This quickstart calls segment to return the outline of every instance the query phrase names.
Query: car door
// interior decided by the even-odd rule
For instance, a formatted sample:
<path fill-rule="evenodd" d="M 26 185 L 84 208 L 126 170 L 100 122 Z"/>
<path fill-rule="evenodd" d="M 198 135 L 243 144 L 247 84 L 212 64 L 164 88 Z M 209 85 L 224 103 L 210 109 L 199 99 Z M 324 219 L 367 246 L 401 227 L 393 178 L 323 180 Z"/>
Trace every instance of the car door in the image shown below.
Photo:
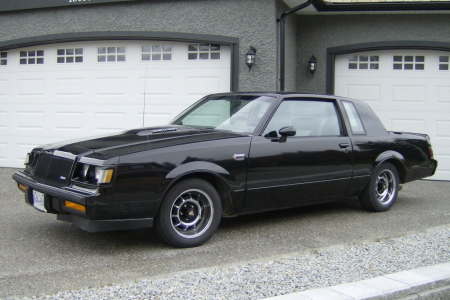
<path fill-rule="evenodd" d="M 335 100 L 310 98 L 284 99 L 280 104 L 261 135 L 253 137 L 249 154 L 249 162 L 245 206 L 247 210 L 275 207 L 292 206 L 333 200 L 343 195 L 351 179 L 352 173 L 352 160 L 353 156 L 351 142 L 344 129 L 342 119 Z M 280 129 L 287 126 L 292 126 L 295 130 L 295 136 L 280 137 Z"/>

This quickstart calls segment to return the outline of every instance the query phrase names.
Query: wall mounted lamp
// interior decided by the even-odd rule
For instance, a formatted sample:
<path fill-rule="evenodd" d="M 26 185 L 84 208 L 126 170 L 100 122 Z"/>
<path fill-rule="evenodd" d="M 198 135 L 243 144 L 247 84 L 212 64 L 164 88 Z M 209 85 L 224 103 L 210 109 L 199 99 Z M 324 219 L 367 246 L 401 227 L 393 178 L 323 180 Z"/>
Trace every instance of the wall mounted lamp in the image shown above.
<path fill-rule="evenodd" d="M 255 58 L 257 50 L 252 46 L 250 46 L 250 48 L 246 54 L 246 63 L 249 69 L 249 74 L 251 69 L 255 62 Z"/>
<path fill-rule="evenodd" d="M 314 72 L 317 70 L 317 60 L 315 56 L 313 55 L 308 62 L 308 69 L 311 73 L 313 77 Z"/>

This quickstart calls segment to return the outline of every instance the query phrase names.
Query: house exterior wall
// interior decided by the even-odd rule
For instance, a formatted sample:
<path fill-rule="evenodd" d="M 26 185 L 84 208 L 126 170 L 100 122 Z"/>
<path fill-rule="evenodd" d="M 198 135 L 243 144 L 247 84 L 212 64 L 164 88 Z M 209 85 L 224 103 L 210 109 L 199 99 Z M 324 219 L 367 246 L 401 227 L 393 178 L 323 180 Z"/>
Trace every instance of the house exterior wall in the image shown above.
<path fill-rule="evenodd" d="M 172 32 L 191 34 L 217 35 L 238 38 L 239 42 L 238 73 L 240 91 L 252 90 L 265 91 L 272 91 L 277 89 L 277 46 L 277 14 L 276 1 L 270 0 L 192 0 L 188 1 L 174 0 L 154 0 L 150 1 L 136 1 L 128 2 L 27 10 L 0 13 L 0 43 L 12 40 L 56 34 L 63 35 L 67 33 L 88 32 L 128 31 Z M 251 45 L 257 49 L 256 62 L 250 74 L 245 63 L 245 54 Z"/>
<path fill-rule="evenodd" d="M 296 77 L 297 65 L 292 61 L 296 61 L 297 55 L 297 27 L 298 17 L 294 12 L 286 17 L 285 22 L 285 62 L 286 60 L 285 69 L 285 91 L 296 91 Z M 281 0 L 277 2 L 277 18 L 280 18 L 283 12 L 289 9 L 291 9 Z M 278 34 L 278 40 L 277 39 L 278 46 L 277 50 L 278 66 L 279 66 L 280 48 L 280 43 L 279 39 L 280 35 Z M 277 69 L 278 79 L 280 75 L 279 72 L 279 67 Z M 278 22 L 278 33 L 279 33 L 280 27 Z M 280 84 L 278 83 L 277 89 L 279 89 Z"/>
<path fill-rule="evenodd" d="M 354 44 L 382 42 L 399 42 L 403 41 L 426 42 L 450 42 L 450 29 L 449 14 L 438 14 L 391 14 L 387 15 L 373 14 L 354 15 L 350 14 L 336 15 L 300 15 L 298 19 L 297 66 L 296 87 L 298 91 L 317 93 L 327 93 L 327 80 L 326 76 L 327 64 L 327 48 L 336 47 Z M 308 60 L 314 54 L 318 61 L 318 68 L 313 77 L 306 68 Z"/>

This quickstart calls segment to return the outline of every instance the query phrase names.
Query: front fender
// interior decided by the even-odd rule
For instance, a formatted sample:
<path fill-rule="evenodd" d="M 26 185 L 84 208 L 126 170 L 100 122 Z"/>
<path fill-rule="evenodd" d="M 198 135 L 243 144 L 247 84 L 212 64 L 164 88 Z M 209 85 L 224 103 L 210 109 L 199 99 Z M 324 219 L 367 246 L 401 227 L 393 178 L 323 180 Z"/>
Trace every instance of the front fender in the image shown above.
<path fill-rule="evenodd" d="M 179 166 L 168 173 L 165 179 L 169 183 L 164 193 L 165 195 L 171 187 L 184 177 L 192 175 L 196 177 L 196 173 L 200 177 L 207 180 L 212 183 L 219 193 L 222 200 L 223 211 L 223 215 L 230 216 L 236 215 L 242 208 L 244 199 L 243 199 L 245 188 L 245 183 L 241 182 L 235 178 L 232 174 L 222 167 L 214 163 L 202 161 L 197 161 L 184 164 Z"/>
<path fill-rule="evenodd" d="M 235 181 L 233 177 L 227 170 L 220 166 L 216 164 L 210 162 L 202 161 L 197 161 L 193 162 L 190 162 L 179 166 L 169 172 L 166 176 L 165 180 L 172 182 L 178 178 L 182 177 L 182 176 L 197 172 L 204 172 L 217 174 L 224 178 L 228 180 Z"/>

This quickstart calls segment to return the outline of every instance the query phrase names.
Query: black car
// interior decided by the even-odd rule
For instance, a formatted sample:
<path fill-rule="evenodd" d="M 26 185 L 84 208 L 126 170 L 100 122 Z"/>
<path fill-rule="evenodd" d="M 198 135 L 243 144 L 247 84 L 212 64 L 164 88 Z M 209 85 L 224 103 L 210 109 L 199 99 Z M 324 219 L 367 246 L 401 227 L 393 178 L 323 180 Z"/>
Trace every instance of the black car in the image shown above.
<path fill-rule="evenodd" d="M 27 157 L 24 170 L 13 175 L 20 189 L 25 192 L 25 201 L 41 211 L 58 215 L 56 219 L 70 222 L 89 232 L 154 227 L 161 238 L 172 246 L 187 247 L 198 246 L 210 239 L 219 225 L 221 218 L 276 209 L 335 201 L 347 197 L 358 196 L 362 207 L 372 211 L 386 211 L 395 203 L 400 184 L 433 175 L 437 166 L 428 136 L 424 134 L 395 132 L 388 132 L 368 105 L 363 102 L 335 96 L 292 93 L 223 93 L 204 97 L 172 121 L 169 125 L 129 130 L 119 134 L 36 147 Z"/>

